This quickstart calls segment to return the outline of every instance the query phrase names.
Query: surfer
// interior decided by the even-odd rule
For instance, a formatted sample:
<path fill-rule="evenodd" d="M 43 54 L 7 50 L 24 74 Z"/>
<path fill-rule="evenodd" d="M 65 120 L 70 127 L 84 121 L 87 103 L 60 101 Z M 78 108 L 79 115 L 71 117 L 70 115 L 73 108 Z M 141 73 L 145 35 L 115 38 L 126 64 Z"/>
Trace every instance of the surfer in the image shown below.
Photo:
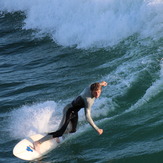
<path fill-rule="evenodd" d="M 63 117 L 59 126 L 58 130 L 54 132 L 49 133 L 44 137 L 39 140 L 34 142 L 33 144 L 36 151 L 39 151 L 39 148 L 40 144 L 48 140 L 55 138 L 58 143 L 59 141 L 59 137 L 60 137 L 65 133 L 72 133 L 76 132 L 76 129 L 78 121 L 78 113 L 81 108 L 85 108 L 85 113 L 86 119 L 90 125 L 94 128 L 96 132 L 100 135 L 103 133 L 103 129 L 98 128 L 95 124 L 91 116 L 91 108 L 95 100 L 96 99 L 100 97 L 102 91 L 102 87 L 105 86 L 107 86 L 107 82 L 103 81 L 99 83 L 94 83 L 84 89 L 84 91 L 75 99 L 63 109 Z M 70 129 L 68 129 L 68 126 L 70 126 Z"/>

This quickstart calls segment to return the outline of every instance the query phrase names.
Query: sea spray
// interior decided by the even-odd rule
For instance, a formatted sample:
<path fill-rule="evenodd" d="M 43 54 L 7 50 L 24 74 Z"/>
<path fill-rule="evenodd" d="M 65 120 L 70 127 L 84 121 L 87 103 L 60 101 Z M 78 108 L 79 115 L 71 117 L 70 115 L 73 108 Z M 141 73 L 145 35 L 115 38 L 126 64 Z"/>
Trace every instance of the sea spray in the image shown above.
<path fill-rule="evenodd" d="M 86 49 L 94 47 L 101 48 L 115 45 L 132 35 L 139 33 L 139 37 L 142 39 L 149 38 L 157 40 L 163 35 L 163 23 L 162 25 L 163 11 L 162 9 L 163 5 L 163 1 L 153 0 L 139 0 L 135 1 L 131 0 L 119 0 L 115 1 L 111 0 L 107 0 L 103 1 L 99 0 L 89 0 L 91 1 L 81 0 L 78 1 L 74 0 L 48 0 L 27 1 L 15 0 L 14 2 L 10 0 L 0 1 L 0 10 L 2 11 L 13 12 L 20 11 L 25 13 L 25 18 L 23 24 L 23 29 L 32 29 L 38 32 L 36 35 L 38 38 L 38 34 L 42 37 L 46 35 L 53 39 L 53 41 L 60 45 L 65 46 L 75 46 L 78 48 L 82 48 Z"/>
<path fill-rule="evenodd" d="M 60 121 L 60 117 L 55 110 L 57 105 L 55 104 L 57 103 L 50 101 L 45 102 L 31 105 L 26 105 L 14 110 L 13 111 L 9 113 L 9 117 L 8 121 L 9 125 L 9 131 L 11 136 L 15 138 L 22 138 L 30 136 L 36 134 L 42 133 L 44 134 L 50 131 L 55 130 L 56 130 Z"/>

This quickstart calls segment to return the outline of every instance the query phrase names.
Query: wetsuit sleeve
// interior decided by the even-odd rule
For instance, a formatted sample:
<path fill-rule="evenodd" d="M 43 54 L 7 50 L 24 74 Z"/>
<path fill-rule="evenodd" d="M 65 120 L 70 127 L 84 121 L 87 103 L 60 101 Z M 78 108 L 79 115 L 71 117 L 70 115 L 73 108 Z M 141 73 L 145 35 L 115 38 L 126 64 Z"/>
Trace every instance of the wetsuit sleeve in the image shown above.
<path fill-rule="evenodd" d="M 91 107 L 86 107 L 85 109 L 85 113 L 86 119 L 91 126 L 92 126 L 97 132 L 99 128 L 96 126 L 92 118 L 91 117 Z"/>

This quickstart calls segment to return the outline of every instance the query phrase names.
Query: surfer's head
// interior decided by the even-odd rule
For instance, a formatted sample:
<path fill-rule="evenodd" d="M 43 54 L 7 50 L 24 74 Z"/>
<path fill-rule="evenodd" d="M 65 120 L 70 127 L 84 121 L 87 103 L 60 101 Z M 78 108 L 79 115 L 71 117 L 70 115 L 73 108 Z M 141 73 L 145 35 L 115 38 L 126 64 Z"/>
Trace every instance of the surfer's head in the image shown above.
<path fill-rule="evenodd" d="M 102 85 L 101 87 L 100 83 L 93 83 L 90 87 L 91 92 L 93 97 L 97 98 L 100 97 L 102 90 Z"/>

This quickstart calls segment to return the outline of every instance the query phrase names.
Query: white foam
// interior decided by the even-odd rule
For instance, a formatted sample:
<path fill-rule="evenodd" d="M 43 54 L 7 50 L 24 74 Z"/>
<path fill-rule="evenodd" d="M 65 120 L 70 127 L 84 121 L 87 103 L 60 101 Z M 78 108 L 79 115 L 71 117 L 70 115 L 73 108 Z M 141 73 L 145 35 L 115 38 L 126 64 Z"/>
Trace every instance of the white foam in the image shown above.
<path fill-rule="evenodd" d="M 20 0 L 5 0 L 0 2 L 0 10 L 10 12 L 21 11 L 25 12 L 26 16 L 24 23 L 24 29 L 35 29 L 39 30 L 39 34 L 42 38 L 42 34 L 45 33 L 49 35 L 54 41 L 61 45 L 66 46 L 73 46 L 75 45 L 79 48 L 104 47 L 112 46 L 118 43 L 128 37 L 136 33 L 137 33 L 143 38 L 151 37 L 153 39 L 159 39 L 163 34 L 163 25 L 162 21 L 163 15 L 163 0 L 135 0 L 137 1 L 129 0 L 77 0 L 34 0 L 35 1 L 29 0 L 24 1 Z"/>
<path fill-rule="evenodd" d="M 45 133 L 54 130 L 56 130 L 60 121 L 60 117 L 61 115 L 57 113 L 56 108 L 56 103 L 51 101 L 47 101 L 47 102 L 37 104 L 29 105 L 31 106 L 26 105 L 20 108 L 14 110 L 9 114 L 10 118 L 8 119 L 9 123 L 9 127 L 8 128 L 11 136 L 17 138 L 22 138 L 36 134 L 41 133 Z"/>

